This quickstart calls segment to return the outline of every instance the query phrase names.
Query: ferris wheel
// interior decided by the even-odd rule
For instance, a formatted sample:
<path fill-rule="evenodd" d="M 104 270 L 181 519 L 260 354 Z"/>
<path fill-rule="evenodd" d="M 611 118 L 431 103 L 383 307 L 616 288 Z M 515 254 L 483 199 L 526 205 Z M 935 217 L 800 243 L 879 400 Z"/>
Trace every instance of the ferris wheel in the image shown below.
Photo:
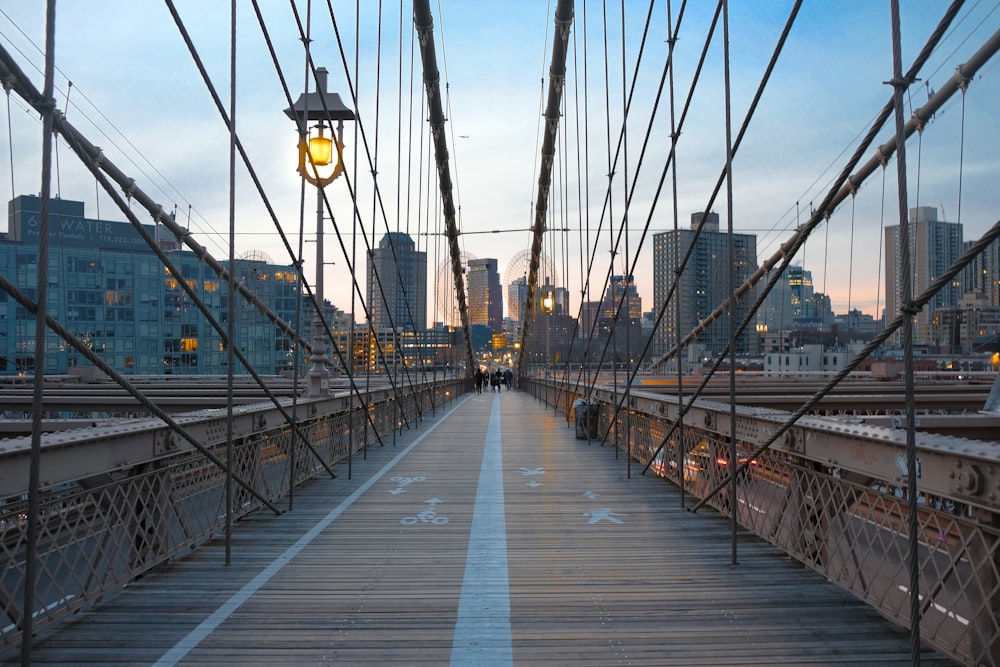
<path fill-rule="evenodd" d="M 529 268 L 531 252 L 530 250 L 523 250 L 512 258 L 508 264 L 504 276 L 504 288 L 508 287 L 514 281 L 522 277 L 527 278 Z M 545 255 L 541 254 L 539 259 L 538 284 L 550 283 L 558 287 L 559 283 L 553 262 Z"/>
<path fill-rule="evenodd" d="M 434 274 L 434 292 L 435 302 L 433 307 L 435 315 L 435 322 L 440 322 L 446 325 L 459 326 L 461 322 L 454 282 L 454 274 L 451 259 L 440 262 Z M 460 258 L 463 268 L 467 266 L 469 260 L 477 259 L 474 255 L 462 252 Z"/>
<path fill-rule="evenodd" d="M 526 298 L 526 289 L 522 290 L 511 287 L 515 282 L 522 279 L 526 285 L 530 264 L 531 250 L 524 250 L 513 257 L 506 269 L 504 276 L 504 283 L 503 287 L 507 296 L 507 311 L 510 317 L 519 320 L 523 315 L 523 308 Z M 558 277 L 555 272 L 555 267 L 549 258 L 543 254 L 539 256 L 539 264 L 537 281 L 541 285 L 548 283 L 558 286 Z"/>

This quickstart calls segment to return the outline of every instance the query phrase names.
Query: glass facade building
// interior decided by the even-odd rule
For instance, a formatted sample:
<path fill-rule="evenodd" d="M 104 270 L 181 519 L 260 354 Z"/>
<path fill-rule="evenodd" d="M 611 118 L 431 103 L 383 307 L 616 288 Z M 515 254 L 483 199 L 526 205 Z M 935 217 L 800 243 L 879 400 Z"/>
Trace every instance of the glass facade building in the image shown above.
<path fill-rule="evenodd" d="M 83 202 L 56 199 L 50 205 L 47 312 L 106 363 L 123 375 L 219 375 L 227 373 L 227 355 L 222 338 L 180 284 L 185 281 L 225 332 L 228 318 L 228 284 L 193 252 L 182 249 L 171 233 L 148 224 L 143 226 L 176 268 L 176 275 L 170 272 L 131 224 L 85 218 Z M 8 232 L 0 237 L 0 275 L 34 302 L 38 292 L 40 198 L 20 195 L 8 204 Z M 236 295 L 234 339 L 250 365 L 261 375 L 285 373 L 294 369 L 292 338 L 245 298 Z M 274 265 L 262 259 L 237 259 L 233 275 L 278 317 L 295 330 L 298 283 L 294 265 Z M 33 373 L 35 369 L 35 316 L 4 290 L 0 290 L 0 376 Z M 47 331 L 44 374 L 66 374 L 72 367 L 93 365 L 52 330 Z M 303 321 L 311 321 L 310 309 L 303 303 Z M 247 372 L 237 358 L 237 374 Z"/>
<path fill-rule="evenodd" d="M 496 259 L 490 258 L 468 260 L 466 273 L 469 315 L 469 325 L 483 325 L 498 333 L 502 331 L 503 311 L 502 289 Z"/>
<path fill-rule="evenodd" d="M 394 232 L 384 235 L 377 248 L 372 248 L 367 260 L 367 302 L 372 326 L 378 329 L 394 329 L 398 332 L 425 330 L 427 321 L 427 252 L 416 250 L 416 245 L 410 236 L 404 233 Z"/>

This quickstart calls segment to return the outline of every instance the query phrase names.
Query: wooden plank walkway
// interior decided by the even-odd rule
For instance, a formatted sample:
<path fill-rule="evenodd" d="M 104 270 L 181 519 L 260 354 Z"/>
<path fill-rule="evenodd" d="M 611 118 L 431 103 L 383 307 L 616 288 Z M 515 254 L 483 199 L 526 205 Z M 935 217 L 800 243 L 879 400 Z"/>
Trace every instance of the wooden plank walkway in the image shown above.
<path fill-rule="evenodd" d="M 678 491 L 659 478 L 626 475 L 626 462 L 610 449 L 576 439 L 564 420 L 524 393 L 506 392 L 462 397 L 398 439 L 354 461 L 352 480 L 340 465 L 337 479 L 319 479 L 297 493 L 293 510 L 279 517 L 262 512 L 240 523 L 234 532 L 232 565 L 226 566 L 221 538 L 143 579 L 35 640 L 33 665 L 655 665 L 910 665 L 908 638 L 877 613 L 761 541 L 741 534 L 738 565 L 731 565 L 729 522 L 708 509 L 693 514 L 680 507 Z M 922 664 L 951 664 L 925 650 Z M 19 655 L 7 653 L 1 665 L 19 665 Z"/>

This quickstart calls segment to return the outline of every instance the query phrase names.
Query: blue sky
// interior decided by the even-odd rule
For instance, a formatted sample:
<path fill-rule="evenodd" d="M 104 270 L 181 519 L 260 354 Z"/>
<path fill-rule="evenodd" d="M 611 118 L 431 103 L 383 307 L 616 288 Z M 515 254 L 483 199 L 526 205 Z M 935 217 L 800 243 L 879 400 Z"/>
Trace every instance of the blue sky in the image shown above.
<path fill-rule="evenodd" d="M 174 206 L 206 246 L 220 259 L 228 255 L 228 136 L 164 3 L 62 1 L 57 8 L 58 105 L 75 125 L 168 210 Z M 806 2 L 734 166 L 733 224 L 737 232 L 757 233 L 760 258 L 771 256 L 812 202 L 819 200 L 890 93 L 891 63 L 889 1 Z M 540 120 L 547 88 L 554 2 L 441 0 L 431 3 L 442 85 L 447 85 L 448 135 L 464 251 L 472 257 L 496 257 L 502 270 L 531 243 L 528 232 L 474 233 L 526 229 L 532 224 L 539 164 Z M 411 52 L 412 6 L 364 1 L 356 20 L 354 2 L 333 2 L 347 71 L 324 3 L 314 3 L 311 46 L 315 62 L 330 69 L 330 88 L 349 100 L 349 80 L 357 82 L 359 123 L 346 128 L 347 172 L 356 178 L 356 203 L 370 244 L 388 229 L 410 231 L 435 267 L 447 260 L 435 198 L 428 206 L 426 123 L 422 122 L 419 53 Z M 622 77 L 631 82 L 647 3 L 626 1 L 624 67 L 619 2 L 603 17 L 601 3 L 577 1 L 562 127 L 570 132 L 561 148 L 549 226 L 572 229 L 546 245 L 576 310 L 582 295 L 579 250 L 587 237 L 598 246 L 590 297 L 597 299 L 610 254 L 609 221 L 601 213 L 608 172 L 608 134 L 615 143 L 622 124 Z M 990 62 L 969 88 L 964 111 L 965 145 L 962 149 L 963 108 L 956 98 L 908 148 L 910 206 L 928 205 L 965 226 L 966 239 L 975 238 L 994 222 L 999 93 L 997 64 Z M 313 191 L 300 207 L 300 181 L 294 170 L 296 131 L 282 112 L 287 104 L 250 5 L 241 2 L 237 22 L 237 127 L 286 233 L 296 236 L 302 207 L 307 239 L 316 227 Z M 813 272 L 816 289 L 830 294 L 837 312 L 857 307 L 874 315 L 884 296 L 881 260 L 882 226 L 899 220 L 895 205 L 895 163 L 890 163 L 884 199 L 881 174 L 863 186 L 855 201 L 845 203 L 808 243 L 800 263 Z M 665 2 L 657 2 L 628 125 L 628 161 L 615 168 L 611 225 L 616 231 L 622 220 L 625 179 L 637 189 L 628 215 L 632 254 L 648 219 L 651 233 L 674 228 L 669 188 L 653 203 L 670 132 L 666 92 L 658 116 L 650 123 L 652 105 L 666 53 Z M 704 207 L 725 158 L 724 94 L 721 40 L 711 50 L 677 150 L 680 225 Z M 789 0 L 731 4 L 732 124 L 739 125 L 793 3 Z M 911 90 L 912 106 L 922 104 L 1000 25 L 996 2 L 973 2 Z M 229 99 L 229 3 L 177 0 L 176 6 L 222 98 Z M 18 99 L 10 99 L 11 150 L 0 169 L 7 196 L 14 162 L 13 194 L 39 192 L 40 122 Z M 0 40 L 41 88 L 44 3 L 8 2 L 0 14 Z M 237 178 L 237 253 L 261 250 L 278 262 L 290 262 L 259 198 L 241 169 Z M 304 52 L 288 3 L 260 3 L 293 99 L 304 87 Z M 699 1 L 689 5 L 676 51 L 676 100 L 682 107 L 714 4 Z M 64 198 L 84 200 L 90 217 L 123 219 L 65 147 L 61 147 L 57 188 Z M 902 3 L 903 61 L 907 67 L 941 16 L 945 2 L 914 0 Z M 330 224 L 327 228 L 327 298 L 349 310 L 350 281 Z M 343 179 L 330 192 L 338 228 L 351 248 L 352 202 Z M 635 273 L 644 309 L 652 309 L 652 238 L 646 237 Z M 636 167 L 648 126 L 652 128 L 642 169 Z M 381 206 L 374 199 L 371 171 L 377 169 Z M 355 258 L 363 268 L 364 244 L 359 231 Z M 721 197 L 714 206 L 726 226 L 726 201 Z M 307 276 L 314 270 L 309 242 L 305 251 Z M 383 6 L 380 58 L 377 6 Z M 614 273 L 625 270 L 623 243 Z M 605 100 L 605 48 L 609 56 Z"/>

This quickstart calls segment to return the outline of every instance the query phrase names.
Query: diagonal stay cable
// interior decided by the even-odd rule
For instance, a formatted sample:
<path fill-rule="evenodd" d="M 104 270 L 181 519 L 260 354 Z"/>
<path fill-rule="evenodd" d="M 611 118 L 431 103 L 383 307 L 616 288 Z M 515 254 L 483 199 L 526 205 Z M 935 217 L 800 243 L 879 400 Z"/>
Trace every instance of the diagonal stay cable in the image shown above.
<path fill-rule="evenodd" d="M 172 275 L 180 277 L 178 284 L 184 290 L 212 328 L 220 335 L 220 339 L 244 366 L 276 408 L 290 425 L 296 437 L 309 449 L 320 464 L 331 476 L 335 477 L 334 472 L 300 429 L 299 425 L 257 371 L 238 345 L 233 345 L 228 332 L 214 316 L 194 289 L 184 280 L 179 268 L 173 263 L 152 237 L 127 205 L 87 151 L 77 143 L 65 137 L 67 143 L 81 159 L 122 212 L 126 215 L 134 228 L 160 260 L 163 265 Z"/>
<path fill-rule="evenodd" d="M 732 154 L 735 156 L 754 116 L 761 99 L 796 19 L 803 0 L 797 0 L 790 13 L 753 98 L 732 146 Z M 635 270 L 638 259 L 638 253 L 641 249 L 647 236 L 666 176 L 666 169 L 664 169 L 645 224 L 631 269 Z M 683 271 L 694 250 L 697 240 L 703 228 L 704 216 L 699 224 L 678 271 Z M 629 378 L 627 386 L 630 387 L 654 338 L 652 335 L 647 341 Z M 712 205 L 726 179 L 727 170 L 723 167 L 705 211 L 711 210 Z M 670 296 L 676 291 L 679 280 L 675 280 L 667 297 L 661 305 L 656 324 L 659 325 L 670 301 Z M 624 400 L 616 406 L 615 415 L 619 413 L 624 404 Z M 618 306 L 616 317 L 619 317 L 624 300 Z M 717 368 L 721 359 L 725 357 L 726 352 L 717 359 Z"/>
<path fill-rule="evenodd" d="M 98 170 L 103 169 L 120 185 L 129 181 L 110 162 L 103 158 L 101 151 L 88 142 L 64 117 L 57 115 L 55 119 L 55 127 L 67 143 L 101 182 L 110 195 L 115 199 L 120 209 L 129 219 L 153 250 L 176 275 L 183 278 L 181 273 L 165 256 L 148 234 L 125 203 L 119 198 L 105 178 Z M 38 94 L 30 83 L 22 77 L 19 69 L 8 60 L 6 51 L 0 49 L 0 71 L 12 77 L 17 84 L 18 92 L 30 105 L 35 106 Z M 178 281 L 202 312 L 206 314 L 210 323 L 220 334 L 223 340 L 228 340 L 220 324 L 209 314 L 200 300 L 184 279 Z M 262 379 L 241 355 L 241 359 L 275 405 L 288 418 L 287 414 L 275 395 L 267 389 Z M 246 292 L 244 296 L 253 303 L 257 300 L 256 295 L 242 287 L 237 280 L 237 285 Z M 159 208 L 159 222 L 173 221 Z M 137 191 L 133 189 L 132 196 Z"/>
<path fill-rule="evenodd" d="M 530 314 L 535 310 L 535 296 L 543 237 L 546 225 L 548 200 L 555 147 L 555 141 L 561 117 L 561 101 L 565 80 L 567 46 L 574 19 L 574 4 L 572 0 L 558 0 L 554 15 L 554 28 L 548 92 L 545 113 L 545 130 L 541 151 L 541 168 L 538 175 L 538 190 L 536 198 L 534 220 L 532 226 L 532 242 L 529 262 L 524 311 L 522 315 L 522 341 L 527 341 L 531 319 Z M 524 376 L 526 362 L 525 347 L 522 343 L 518 364 L 519 375 Z"/>
<path fill-rule="evenodd" d="M 397 276 L 397 280 L 406 296 L 406 283 L 401 274 L 395 244 L 388 226 L 388 220 L 378 181 L 374 178 L 377 174 L 365 130 L 365 125 L 359 114 L 357 126 L 373 178 L 374 190 L 385 229 L 389 237 L 389 246 Z M 331 5 L 328 1 L 327 5 L 329 17 L 336 39 L 343 69 L 354 105 L 358 106 L 358 97 L 350 71 L 338 23 Z M 380 272 L 376 269 L 373 274 L 392 329 L 398 330 L 381 278 Z M 374 337 L 374 341 L 377 349 L 377 355 L 386 371 L 394 390 L 396 389 L 394 374 L 389 372 L 389 368 L 385 353 L 378 338 Z M 351 272 L 356 288 L 354 292 L 360 300 L 368 321 L 371 319 L 369 309 L 365 304 L 365 299 L 352 267 Z M 362 219 L 356 200 L 353 186 L 347 178 L 355 219 L 359 224 Z M 410 373 L 410 367 L 403 357 L 403 376 L 412 388 L 415 382 Z M 406 313 L 412 328 L 416 329 L 410 301 L 407 297 L 404 301 Z M 292 9 L 296 19 L 301 39 L 306 39 L 298 13 L 292 2 Z M 366 233 L 362 229 L 362 234 L 368 256 L 372 255 L 373 250 Z M 418 402 L 415 406 L 418 416 L 422 416 L 422 407 Z M 334 218 L 326 202 L 330 217 Z M 345 260 L 350 264 L 348 257 L 345 252 Z"/>
<path fill-rule="evenodd" d="M 857 172 L 850 176 L 846 175 L 854 168 L 889 118 L 893 107 L 891 99 L 883 108 L 822 202 L 807 222 L 797 230 L 789 240 L 750 277 L 743 287 L 749 288 L 756 284 L 781 260 L 781 267 L 772 276 L 745 317 L 738 330 L 738 335 L 746 328 L 813 229 L 829 216 L 833 209 L 847 197 L 856 192 L 857 188 L 879 166 L 884 166 L 894 150 L 894 141 L 877 148 L 876 155 Z M 998 32 L 968 62 L 957 69 L 950 85 L 946 85 L 925 105 L 913 113 L 914 130 L 926 121 L 919 120 L 929 118 L 955 91 L 966 76 L 970 77 L 1000 46 L 1000 37 Z M 912 79 L 924 64 L 959 9 L 962 0 L 956 0 L 943 17 L 907 73 L 907 78 Z M 685 340 L 678 343 L 675 348 L 653 364 L 661 363 L 678 352 L 691 338 L 690 334 Z M 718 367 L 717 362 L 703 380 L 698 392 L 691 399 L 692 404 Z M 650 461 L 662 450 L 674 430 L 672 427 Z M 708 317 L 712 317 L 728 305 L 724 304 Z M 690 403 L 681 410 L 682 415 L 690 407 Z M 725 357 L 729 350 L 728 346 L 720 357 Z"/>
<path fill-rule="evenodd" d="M 755 283 L 772 269 L 777 262 L 781 259 L 781 267 L 771 277 L 765 288 L 761 290 L 754 305 L 750 308 L 738 329 L 738 334 L 747 328 L 757 312 L 805 241 L 809 234 L 820 222 L 828 217 L 827 206 L 833 201 L 840 202 L 849 194 L 853 194 L 864 178 L 856 174 L 848 179 L 843 175 L 855 165 L 862 154 L 874 140 L 875 136 L 887 120 L 892 109 L 891 100 L 880 114 L 846 167 L 831 189 L 830 194 L 839 193 L 833 197 L 828 196 L 810 219 L 789 241 L 782 245 L 778 253 L 773 257 L 766 261 L 751 280 Z M 687 406 L 681 408 L 682 416 L 699 395 L 720 365 L 720 361 L 729 353 L 728 344 L 723 353 L 703 379 Z M 666 444 L 675 429 L 671 428 L 647 464 L 646 469 Z M 888 157 L 881 152 L 887 147 L 880 147 L 875 161 L 883 165 Z M 910 70 L 912 77 L 923 62 L 922 57 Z M 938 32 L 942 35 L 946 26 L 943 21 Z M 931 52 L 930 42 L 924 52 L 924 57 Z M 916 117 L 926 111 L 922 109 L 915 112 Z M 868 172 L 867 165 L 861 172 Z"/>
<path fill-rule="evenodd" d="M 657 90 L 639 157 L 636 166 L 637 175 L 642 168 L 653 131 L 653 124 L 662 98 L 663 90 L 668 74 L 673 66 L 671 51 L 661 73 L 661 77 Z M 668 171 L 673 163 L 676 148 L 672 146 L 662 170 L 658 187 L 653 199 L 653 204 L 641 234 L 638 246 L 633 254 L 632 266 L 626 275 L 634 274 L 640 253 L 651 225 L 652 217 Z M 624 230 L 624 221 L 627 217 L 638 183 L 636 177 L 625 203 L 625 212 L 623 216 L 623 223 L 619 228 L 619 232 L 612 251 L 612 256 L 616 256 L 621 242 Z M 618 303 L 613 319 L 614 323 L 620 320 L 622 310 L 625 304 L 626 293 L 624 290 Z M 714 21 L 703 48 L 701 63 L 703 63 L 708 51 L 715 26 Z M 692 100 L 700 75 L 696 74 L 693 80 L 685 109 L 685 113 Z M 610 338 L 606 338 L 604 343 L 599 362 L 599 367 L 603 364 L 610 342 Z M 676 39 L 683 17 L 685 7 L 682 5 L 673 38 Z M 627 399 L 634 373 L 633 373 L 622 400 L 615 412 L 617 416 L 621 406 Z M 605 291 L 610 283 L 610 279 L 613 273 L 613 267 L 609 267 L 605 280 Z M 589 388 L 592 392 L 597 380 L 595 375 Z M 631 106 L 631 95 L 624 115 L 628 116 L 628 110 Z M 639 356 L 637 361 L 636 370 L 641 364 L 643 357 Z M 682 115 L 680 123 L 682 127 L 686 113 Z M 594 333 L 593 325 L 590 336 L 592 340 Z M 702 69 L 699 64 L 698 73 Z"/>
<path fill-rule="evenodd" d="M 211 96 L 228 129 L 230 120 L 226 111 L 179 14 L 173 4 L 172 0 L 165 0 L 180 32 Z M 237 135 L 236 144 L 249 174 L 253 180 L 290 257 L 298 265 L 295 254 L 273 210 L 246 152 Z M 328 338 L 334 340 L 333 332 L 316 297 L 305 278 L 299 274 L 308 296 Z M 280 74 L 280 69 L 270 39 L 266 37 L 269 50 L 275 65 L 279 72 L 279 77 L 288 105 L 292 106 L 291 97 L 284 76 Z M 351 373 L 347 373 L 351 389 L 362 404 L 366 403 Z M 367 419 L 380 443 L 383 444 L 372 415 L 365 410 Z M 338 345 L 332 346 L 343 368 L 349 368 Z M 299 338 L 296 332 L 294 339 L 311 352 L 311 346 Z M 255 5 L 262 30 L 266 31 L 262 16 Z M 316 76 L 314 67 L 312 76 Z M 300 134 L 304 128 L 300 127 Z"/>
<path fill-rule="evenodd" d="M 228 115 L 187 31 L 181 18 L 171 0 L 165 0 L 168 7 L 223 121 L 228 128 L 231 124 Z M 142 196 L 153 208 L 147 204 L 146 208 L 181 240 L 192 249 L 222 277 L 227 280 L 231 279 L 229 271 L 225 269 L 200 246 L 192 241 L 188 232 L 175 224 L 164 214 L 161 207 L 154 204 L 150 198 Z M 295 253 L 282 228 L 241 141 L 237 135 L 236 146 L 247 169 L 290 257 L 295 261 Z M 297 331 L 282 321 L 250 291 L 238 284 L 238 291 L 301 346 L 311 352 L 311 345 L 300 337 Z M 308 283 L 303 279 L 307 294 L 322 323 L 326 335 L 332 340 L 333 333 L 329 324 Z M 349 374 L 350 387 L 360 402 L 365 403 L 359 388 Z M 281 81 L 287 102 L 292 107 L 292 101 L 283 77 Z M 332 346 L 344 367 L 348 367 L 338 346 Z M 378 436 L 373 417 L 366 412 L 367 419 Z M 134 181 L 130 186 L 134 188 Z"/>
<path fill-rule="evenodd" d="M 334 230 L 338 240 L 345 263 L 352 281 L 353 294 L 357 294 L 367 318 L 370 316 L 355 269 L 354 264 L 344 242 L 324 187 L 321 191 L 323 206 L 328 217 L 334 226 Z M 275 52 L 266 23 L 258 10 L 257 14 L 260 27 L 268 47 L 276 71 L 277 71 L 287 99 L 291 107 L 290 95 Z M 354 381 L 353 365 L 346 362 L 338 345 L 333 347 L 353 387 Z M 291 6 L 294 18 L 302 41 L 309 42 L 302 24 L 301 19 L 293 2 Z M 317 70 L 310 53 L 306 50 L 307 66 L 313 77 L 317 79 Z M 380 342 L 376 337 L 375 343 L 379 357 L 386 367 L 385 355 Z M 399 399 L 399 393 L 394 380 L 390 375 L 390 382 L 394 395 Z M 324 319 L 322 324 L 326 329 L 326 333 L 332 340 L 333 335 Z M 381 446 L 381 438 L 371 418 L 369 419 Z M 353 189 L 348 182 L 348 186 L 352 202 L 356 202 Z M 400 410 L 405 424 L 409 426 L 409 421 L 406 416 L 405 410 Z M 357 396 L 361 404 L 365 402 L 358 392 Z M 305 126 L 299 126 L 300 133 L 304 134 Z M 325 105 L 326 97 L 321 97 L 320 101 Z M 348 181 L 347 173 L 341 175 Z M 316 298 L 312 296 L 314 305 L 316 304 Z M 355 203 L 354 214 L 358 213 Z M 367 247 L 367 237 L 364 233 L 365 241 Z M 417 411 L 421 410 L 418 404 Z M 352 349 L 349 354 L 354 354 Z M 300 123 L 304 122 L 299 118 Z"/>
<path fill-rule="evenodd" d="M 703 45 L 699 60 L 692 78 L 674 137 L 671 142 L 671 147 L 664 164 L 657 189 L 654 195 L 654 201 L 658 201 L 661 192 L 668 172 L 675 158 L 677 142 L 683 128 L 695 94 L 721 12 L 721 1 L 717 7 Z M 653 327 L 658 328 L 671 295 L 676 287 L 674 283 L 669 291 Z M 673 66 L 672 59 L 668 59 L 664 66 L 664 76 Z M 597 373 L 591 380 L 591 391 L 597 381 Z M 675 41 L 679 33 L 680 23 L 674 33 Z M 646 227 L 648 228 L 652 215 L 651 211 L 647 220 Z M 651 344 L 652 338 L 647 341 L 646 349 Z M 690 248 L 684 262 L 693 251 Z M 660 89 L 664 83 L 661 77 Z M 605 198 L 611 195 L 609 191 Z M 596 241 L 595 243 L 595 257 L 596 255 Z"/>
<path fill-rule="evenodd" d="M 171 416 L 132 385 L 130 381 L 109 365 L 93 350 L 81 341 L 50 315 L 41 316 L 34 301 L 4 277 L 0 275 L 0 287 L 33 315 L 44 320 L 46 326 L 57 334 L 96 367 L 109 376 L 147 409 L 183 438 L 219 468 L 225 470 L 227 465 Z M 277 514 L 282 514 L 281 510 L 264 497 L 246 480 L 234 474 L 234 480 L 262 504 Z"/>
<path fill-rule="evenodd" d="M 471 377 L 475 364 L 471 341 L 467 297 L 458 241 L 459 231 L 457 224 L 452 181 L 450 172 L 446 133 L 444 129 L 445 119 L 442 105 L 440 87 L 440 75 L 437 64 L 433 33 L 433 19 L 428 0 L 413 0 L 414 27 L 418 35 L 423 69 L 423 79 L 429 114 L 438 179 L 438 184 L 445 221 L 453 277 L 466 351 L 466 377 Z"/>
<path fill-rule="evenodd" d="M 624 131 L 630 112 L 634 93 L 636 88 L 640 66 L 642 62 L 652 17 L 655 2 L 651 0 L 648 10 L 638 51 L 623 117 L 622 129 L 619 134 L 618 145 L 618 150 L 621 151 L 624 140 Z M 656 113 L 662 93 L 664 79 L 669 66 L 669 56 L 668 62 L 664 68 L 660 84 L 657 91 L 647 127 L 644 142 L 636 166 L 636 174 L 640 170 L 646 150 L 648 146 Z M 576 343 L 580 317 L 583 311 L 583 305 L 582 300 L 578 316 L 574 322 L 572 334 L 570 338 L 570 347 L 566 357 L 566 368 L 569 369 L 569 361 L 572 357 L 573 348 Z M 596 317 L 594 318 L 586 345 L 588 349 L 595 333 Z M 604 288 L 606 291 L 613 273 L 613 261 L 605 278 Z M 619 229 L 619 233 L 612 256 L 616 254 L 624 227 L 624 223 Z M 599 361 L 599 367 L 603 364 L 610 338 L 606 342 Z M 578 391 L 583 371 L 582 366 L 578 374 L 574 391 Z M 628 203 L 627 201 L 623 220 L 627 219 Z M 633 182 L 632 191 L 635 191 L 635 182 Z M 616 313 L 616 321 L 620 313 Z M 618 159 L 616 154 L 615 165 Z M 596 257 L 596 246 L 595 253 L 593 257 Z M 592 270 L 592 262 L 590 266 Z"/>
<path fill-rule="evenodd" d="M 406 297 L 408 293 L 406 283 L 402 276 L 394 241 L 390 231 L 377 177 L 377 170 L 368 141 L 362 116 L 358 112 L 356 125 L 372 177 L 373 193 L 381 213 L 382 222 L 387 234 L 396 274 L 397 281 Z M 328 0 L 327 5 L 329 17 L 335 36 L 351 98 L 357 109 L 359 102 L 357 92 L 348 65 L 340 30 L 332 6 Z M 353 207 L 354 220 L 361 226 L 362 237 L 366 248 L 366 256 L 372 257 L 373 249 L 365 231 L 353 184 L 348 174 L 344 173 Z M 381 342 L 377 336 L 372 336 L 376 347 L 377 356 L 386 372 L 395 396 L 399 396 L 395 375 L 390 369 L 386 354 Z M 377 266 L 373 272 L 377 284 L 379 295 L 385 305 L 390 326 L 394 332 L 399 330 L 388 301 Z M 352 276 L 357 287 L 355 291 L 365 313 L 367 322 L 371 322 L 371 314 L 356 278 L 356 274 L 352 268 Z M 411 389 L 415 386 L 415 381 L 412 377 L 404 356 L 402 365 L 404 378 Z M 411 328 L 416 329 L 409 298 L 404 298 L 403 303 Z M 418 418 L 422 418 L 422 407 L 418 402 L 415 406 Z M 331 220 L 333 215 L 329 202 L 324 200 Z M 305 39 L 301 24 L 295 11 L 301 37 Z M 312 68 L 311 55 L 307 53 Z M 373 219 L 373 239 L 375 222 Z M 404 421 L 409 425 L 404 413 Z"/>
<path fill-rule="evenodd" d="M 733 473 L 737 476 L 748 468 L 752 460 L 768 449 L 793 426 L 803 416 L 855 369 L 867 357 L 901 328 L 905 321 L 913 315 L 908 312 L 902 312 L 877 336 L 868 344 L 842 369 L 786 419 Z M 1000 236 L 1000 220 L 999 220 L 953 264 L 931 283 L 929 287 L 912 301 L 912 306 L 918 312 L 924 308 L 940 290 L 947 286 L 960 272 Z M 692 512 L 696 511 L 705 504 L 721 490 L 729 480 L 728 474 L 723 480 L 692 508 Z"/>
<path fill-rule="evenodd" d="M 389 233 L 388 222 L 381 196 L 381 190 L 375 177 L 376 172 L 367 138 L 364 123 L 359 113 L 357 123 L 369 168 L 373 175 L 374 192 L 376 193 L 385 229 Z M 335 34 L 343 68 L 349 87 L 351 98 L 357 108 L 358 99 L 348 65 L 340 32 L 332 7 L 328 1 L 329 18 Z M 353 205 L 354 220 L 362 225 L 362 237 L 366 246 L 367 256 L 371 256 L 373 249 L 365 232 L 352 183 L 345 172 L 344 175 Z M 394 375 L 390 372 L 385 352 L 378 337 L 373 337 L 377 351 L 377 355 L 386 371 L 394 393 L 399 396 Z M 382 302 L 386 305 L 386 311 L 393 331 L 399 330 L 391 313 L 386 293 L 382 284 L 380 272 L 375 269 L 374 275 Z M 354 292 L 357 296 L 365 313 L 367 321 L 371 322 L 371 315 L 353 267 L 350 269 L 355 288 Z M 390 233 L 389 244 L 398 281 L 406 294 L 405 283 L 401 274 L 394 242 Z M 403 362 L 404 377 L 411 388 L 416 386 L 404 357 Z M 301 22 L 293 1 L 292 6 L 301 39 L 306 39 Z M 415 330 L 414 319 L 408 298 L 403 300 L 410 324 Z M 324 192 L 324 202 L 330 218 L 334 220 L 332 210 Z M 418 417 L 422 417 L 422 407 L 419 402 L 414 405 L 418 413 Z M 350 256 L 344 250 L 345 261 L 351 266 Z M 307 53 L 310 67 L 315 68 L 311 55 Z M 404 413 L 404 421 L 409 424 Z M 341 240 L 342 249 L 346 248 Z M 337 229 L 338 239 L 341 235 Z"/>
<path fill-rule="evenodd" d="M 801 237 L 806 235 L 860 186 L 862 182 L 887 160 L 895 150 L 893 142 L 880 146 L 876 155 L 863 166 L 861 170 L 847 178 L 846 173 L 860 161 L 860 155 L 874 139 L 874 135 L 882 128 L 892 111 L 891 100 L 883 108 L 866 136 L 817 210 L 823 215 L 814 215 L 805 226 L 796 230 L 791 237 L 765 264 L 768 269 L 787 254 L 787 249 Z M 906 128 L 907 137 L 922 127 L 933 114 L 956 90 L 960 82 L 967 82 L 978 68 L 996 51 L 997 33 L 965 64 L 959 67 L 954 76 L 922 107 L 915 111 Z M 766 273 L 763 266 L 759 271 L 708 316 L 683 340 L 665 354 L 651 362 L 650 368 L 654 368 L 671 358 L 694 339 L 727 309 L 734 297 L 738 298 L 751 289 Z M 961 6 L 963 0 L 955 0 L 942 19 L 907 73 L 906 79 L 913 80 Z"/>

